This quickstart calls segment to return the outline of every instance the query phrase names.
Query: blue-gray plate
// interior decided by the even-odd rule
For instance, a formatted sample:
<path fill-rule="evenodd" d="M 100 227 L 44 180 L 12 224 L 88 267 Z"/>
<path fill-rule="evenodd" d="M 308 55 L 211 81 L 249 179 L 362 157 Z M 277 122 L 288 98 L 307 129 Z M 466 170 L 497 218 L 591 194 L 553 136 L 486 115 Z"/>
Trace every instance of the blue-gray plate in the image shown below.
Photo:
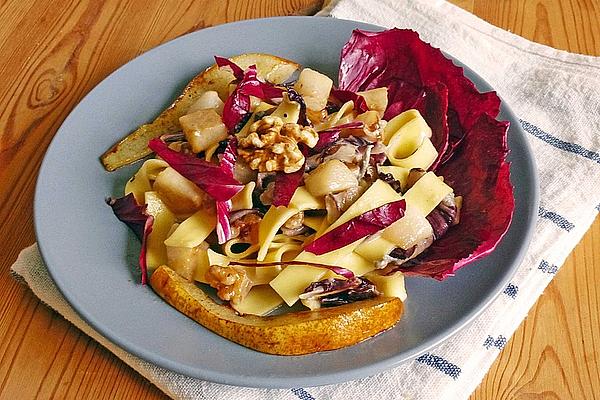
<path fill-rule="evenodd" d="M 537 179 L 532 156 L 518 120 L 504 103 L 499 118 L 511 122 L 509 134 L 511 177 L 515 190 L 516 207 L 512 225 L 497 249 L 487 257 L 460 270 L 454 277 L 441 282 L 429 279 L 413 278 L 407 280 L 408 297 L 404 315 L 396 327 L 376 337 L 346 349 L 295 357 L 267 355 L 242 347 L 209 331 L 165 303 L 147 286 L 141 286 L 135 267 L 139 244 L 124 224 L 119 222 L 104 201 L 107 195 L 120 195 L 124 184 L 138 166 L 130 166 L 109 174 L 103 168 L 98 158 L 108 147 L 139 125 L 150 121 L 174 99 L 190 79 L 213 62 L 213 55 L 229 56 L 250 52 L 265 52 L 294 60 L 336 77 L 341 48 L 355 28 L 380 31 L 384 28 L 351 21 L 314 17 L 283 17 L 232 23 L 187 34 L 143 54 L 115 71 L 90 92 L 64 121 L 48 149 L 39 174 L 34 203 L 35 224 L 38 243 L 50 273 L 62 293 L 81 317 L 108 339 L 129 352 L 162 367 L 188 376 L 227 384 L 258 387 L 290 387 L 322 385 L 364 377 L 399 365 L 446 339 L 473 320 L 506 286 L 526 251 L 537 212 Z M 476 73 L 465 67 L 465 73 L 482 91 L 493 90 Z"/>

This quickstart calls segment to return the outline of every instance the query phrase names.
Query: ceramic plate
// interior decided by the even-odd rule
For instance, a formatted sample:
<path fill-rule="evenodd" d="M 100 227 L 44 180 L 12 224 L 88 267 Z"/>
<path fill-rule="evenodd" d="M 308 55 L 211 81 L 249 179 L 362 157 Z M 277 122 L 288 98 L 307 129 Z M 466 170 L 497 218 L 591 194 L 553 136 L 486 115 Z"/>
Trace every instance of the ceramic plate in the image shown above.
<path fill-rule="evenodd" d="M 262 354 L 233 343 L 205 329 L 164 302 L 148 287 L 141 286 L 135 266 L 140 245 L 124 224 L 119 222 L 104 201 L 106 196 L 120 194 L 126 180 L 138 166 L 126 167 L 114 173 L 105 173 L 98 156 L 126 133 L 151 120 L 173 100 L 192 77 L 213 63 L 213 55 L 230 56 L 248 52 L 265 52 L 291 59 L 336 77 L 340 50 L 354 29 L 383 30 L 379 27 L 350 21 L 315 17 L 285 17 L 233 23 L 191 33 L 162 45 L 142 55 L 115 71 L 88 94 L 66 119 L 49 147 L 39 175 L 34 206 L 37 237 L 43 257 L 56 284 L 73 307 L 88 323 L 113 342 L 133 354 L 167 369 L 189 376 L 227 384 L 262 387 L 292 387 L 321 385 L 360 378 L 394 367 L 439 343 L 466 325 L 502 291 L 515 271 L 528 245 L 537 211 L 537 180 L 531 153 L 518 121 L 504 102 L 499 118 L 511 122 L 509 138 L 512 183 L 515 188 L 515 215 L 508 234 L 492 255 L 459 271 L 456 276 L 443 282 L 418 278 L 407 279 L 408 300 L 405 314 L 395 328 L 372 339 L 346 349 L 298 357 L 287 357 Z M 493 89 L 466 67 L 466 74 L 483 91 Z"/>

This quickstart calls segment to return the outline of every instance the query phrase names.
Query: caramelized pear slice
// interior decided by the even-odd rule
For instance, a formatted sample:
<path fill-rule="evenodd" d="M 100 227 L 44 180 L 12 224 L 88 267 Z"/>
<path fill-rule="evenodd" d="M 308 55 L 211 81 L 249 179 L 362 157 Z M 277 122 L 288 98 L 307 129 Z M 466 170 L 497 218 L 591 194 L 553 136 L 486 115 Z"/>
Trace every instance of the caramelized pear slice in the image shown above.
<path fill-rule="evenodd" d="M 152 275 L 150 279 L 151 286 L 161 297 L 178 310 L 214 332 L 234 342 L 261 352 L 279 355 L 300 355 L 341 348 L 353 345 L 389 329 L 397 323 L 403 311 L 403 303 L 396 297 L 379 297 L 335 307 L 321 309 L 314 311 L 304 311 L 272 316 L 261 317 L 250 315 L 240 316 L 231 308 L 218 304 L 193 283 L 189 282 L 166 266 L 160 266 Z"/>

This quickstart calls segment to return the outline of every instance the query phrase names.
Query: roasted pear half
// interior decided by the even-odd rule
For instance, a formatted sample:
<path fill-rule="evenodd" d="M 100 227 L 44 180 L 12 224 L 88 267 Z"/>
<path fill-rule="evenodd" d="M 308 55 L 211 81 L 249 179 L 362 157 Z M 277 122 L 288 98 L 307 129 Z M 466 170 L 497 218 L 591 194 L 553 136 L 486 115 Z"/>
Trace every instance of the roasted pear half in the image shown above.
<path fill-rule="evenodd" d="M 341 348 L 353 345 L 388 329 L 395 325 L 401 316 L 403 309 L 403 303 L 396 297 L 378 297 L 345 305 L 311 311 L 306 311 L 263 317 L 249 315 L 241 316 L 229 307 L 218 304 L 193 283 L 186 280 L 166 266 L 160 266 L 152 275 L 150 281 L 152 287 L 161 297 L 178 310 L 212 331 L 234 342 L 261 352 L 279 355 L 300 355 Z"/>
<path fill-rule="evenodd" d="M 164 134 L 172 134 L 182 131 L 179 122 L 179 118 L 187 113 L 190 106 L 206 91 L 216 91 L 223 102 L 227 98 L 229 91 L 229 84 L 235 79 L 232 73 L 227 69 L 219 68 L 215 64 L 192 79 L 178 98 L 151 123 L 142 125 L 109 149 L 101 157 L 101 161 L 107 171 L 112 171 L 143 158 L 151 153 L 147 146 L 150 140 Z M 271 55 L 258 53 L 250 53 L 232 57 L 231 60 L 244 69 L 252 65 L 256 65 L 258 76 L 262 79 L 275 84 L 284 83 L 299 67 L 298 63 Z"/>

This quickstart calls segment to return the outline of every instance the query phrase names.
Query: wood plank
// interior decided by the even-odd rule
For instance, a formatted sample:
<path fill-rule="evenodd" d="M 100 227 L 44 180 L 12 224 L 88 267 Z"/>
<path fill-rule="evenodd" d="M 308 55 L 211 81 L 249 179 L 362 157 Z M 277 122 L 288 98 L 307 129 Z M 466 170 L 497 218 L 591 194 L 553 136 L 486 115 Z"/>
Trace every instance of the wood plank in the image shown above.
<path fill-rule="evenodd" d="M 470 11 L 482 18 L 495 25 L 520 35 L 528 39 L 560 49 L 583 54 L 596 55 L 600 54 L 600 2 L 592 0 L 512 0 L 496 1 L 474 0 Z"/>

